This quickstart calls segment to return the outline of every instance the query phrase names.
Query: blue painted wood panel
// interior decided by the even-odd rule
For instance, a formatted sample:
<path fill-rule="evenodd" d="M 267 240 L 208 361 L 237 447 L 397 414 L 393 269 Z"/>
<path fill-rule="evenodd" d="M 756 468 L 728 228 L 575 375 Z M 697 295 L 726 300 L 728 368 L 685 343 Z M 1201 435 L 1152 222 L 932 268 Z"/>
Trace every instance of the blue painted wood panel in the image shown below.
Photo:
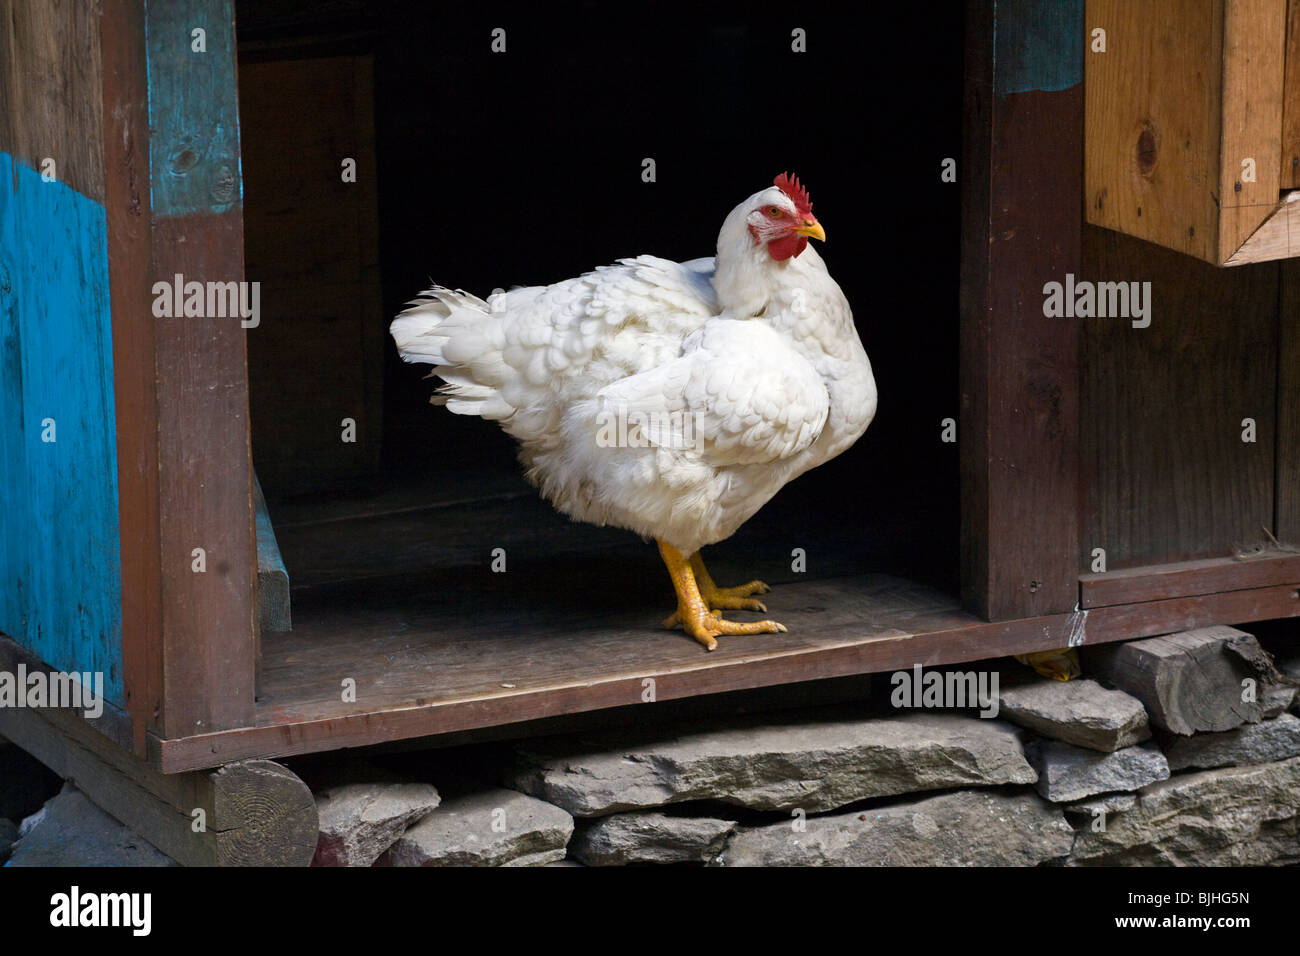
<path fill-rule="evenodd" d="M 122 614 L 115 417 L 105 209 L 101 205 L 0 153 L 0 421 L 0 629 L 57 670 L 102 672 L 106 699 L 120 706 L 124 702 L 121 657 Z"/>
<path fill-rule="evenodd" d="M 187 0 L 183 2 L 150 0 L 146 5 L 150 127 L 151 201 L 155 219 L 225 211 L 242 203 L 242 182 L 238 136 L 237 65 L 231 0 Z"/>
<path fill-rule="evenodd" d="M 995 47 L 994 86 L 998 96 L 1031 91 L 1060 91 L 1083 82 L 1084 30 L 1084 0 L 995 0 Z"/>

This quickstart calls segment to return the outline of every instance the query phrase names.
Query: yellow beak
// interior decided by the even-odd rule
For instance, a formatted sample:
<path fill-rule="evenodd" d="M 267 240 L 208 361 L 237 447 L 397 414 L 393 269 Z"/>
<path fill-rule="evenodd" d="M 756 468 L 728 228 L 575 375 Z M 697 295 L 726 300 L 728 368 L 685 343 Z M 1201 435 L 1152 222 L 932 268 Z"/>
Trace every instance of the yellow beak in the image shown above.
<path fill-rule="evenodd" d="M 826 234 L 821 224 L 814 219 L 805 221 L 805 224 L 795 229 L 796 234 L 817 239 L 821 241 L 826 241 Z"/>

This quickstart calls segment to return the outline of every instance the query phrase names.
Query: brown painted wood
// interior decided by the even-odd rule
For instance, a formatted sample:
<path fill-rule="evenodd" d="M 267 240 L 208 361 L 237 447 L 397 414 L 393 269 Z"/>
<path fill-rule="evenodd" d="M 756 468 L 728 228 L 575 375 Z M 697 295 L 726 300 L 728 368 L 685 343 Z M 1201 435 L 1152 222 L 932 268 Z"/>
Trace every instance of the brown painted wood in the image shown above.
<path fill-rule="evenodd" d="M 103 123 L 101 88 L 100 18 L 92 5 L 83 3 L 33 3 L 26 0 L 0 0 L 0 137 L 0 148 L 34 169 L 41 170 L 43 159 L 54 159 L 56 178 L 84 195 L 101 202 L 105 199 Z M 33 70 L 40 69 L 40 82 L 33 82 Z"/>
<path fill-rule="evenodd" d="M 233 763 L 215 771 L 165 775 L 107 741 L 76 716 L 63 710 L 4 709 L 0 714 L 0 731 L 59 775 L 73 782 L 90 800 L 172 858 L 188 866 L 308 866 L 318 840 L 318 816 L 309 788 L 286 768 L 265 759 Z"/>
<path fill-rule="evenodd" d="M 1272 528 L 1277 340 L 1278 266 L 1261 265 L 1226 271 L 1116 232 L 1090 226 L 1084 231 L 1085 277 L 1093 281 L 1151 281 L 1151 324 L 1138 329 L 1125 319 L 1095 318 L 1082 320 L 1082 452 L 1083 532 L 1080 539 L 1080 569 L 1091 568 L 1093 548 L 1105 549 L 1107 571 L 1259 551 L 1271 546 L 1265 529 Z M 1244 444 L 1242 421 L 1255 419 L 1257 442 Z"/>
<path fill-rule="evenodd" d="M 123 670 L 127 709 L 134 727 L 134 751 L 139 757 L 146 754 L 146 731 L 161 730 L 163 668 L 156 379 L 156 323 L 146 303 L 151 302 L 149 153 L 146 63 L 142 0 L 106 0 L 102 25 L 104 152 L 106 175 L 105 205 L 109 251 L 109 289 L 113 330 L 113 366 L 117 436 L 123 618 Z"/>
<path fill-rule="evenodd" d="M 968 3 L 963 196 L 961 367 L 962 593 L 965 605 L 994 620 L 1034 616 L 1071 609 L 1077 600 L 1077 447 L 1078 427 L 1077 320 L 1044 319 L 1043 284 L 1080 271 L 1082 85 L 1059 92 L 995 93 L 992 57 L 994 5 Z"/>
<path fill-rule="evenodd" d="M 245 225 L 248 276 L 262 283 L 263 324 L 248 336 L 254 458 L 268 494 L 279 497 L 371 478 L 378 467 L 382 433 L 382 382 L 386 324 L 379 291 L 377 177 L 374 144 L 372 58 L 367 55 L 246 62 L 239 69 L 246 202 Z M 356 182 L 342 181 L 343 158 L 356 160 Z M 343 419 L 355 421 L 355 441 L 342 442 Z"/>
<path fill-rule="evenodd" d="M 1226 621 L 1240 622 L 1300 615 L 1300 599 L 1294 586 L 1253 589 L 989 624 L 959 609 L 955 599 L 896 578 L 871 576 L 780 586 L 769 595 L 771 612 L 790 626 L 789 634 L 730 640 L 710 655 L 692 646 L 681 636 L 643 622 L 628 626 L 628 612 L 551 608 L 546 630 L 537 630 L 536 610 L 511 630 L 499 623 L 511 613 L 484 601 L 485 614 L 479 621 L 434 595 L 420 616 L 388 609 L 341 607 L 267 643 L 266 689 L 254 727 L 178 740 L 151 740 L 151 760 L 165 772 L 190 770 L 236 759 L 301 754 L 462 731 L 641 703 L 650 678 L 658 701 L 824 678 L 977 660 L 1060 647 L 1074 639 L 1090 644 L 1161 634 Z M 343 679 L 356 680 L 357 702 L 341 702 Z"/>
<path fill-rule="evenodd" d="M 1300 262 L 1287 262 L 1281 266 L 1281 290 L 1279 316 L 1279 347 L 1277 389 L 1277 425 L 1275 535 L 1288 545 L 1300 547 Z"/>
<path fill-rule="evenodd" d="M 244 333 L 238 318 L 189 317 L 157 320 L 156 358 L 159 431 L 160 531 L 165 678 L 162 732 L 170 736 L 214 728 L 246 726 L 253 717 L 256 617 L 256 561 Z M 243 278 L 241 219 L 237 208 L 225 213 L 156 220 L 152 232 L 154 276 L 184 275 L 202 281 L 238 281 Z M 205 549 L 206 572 L 192 571 L 195 548 Z"/>
<path fill-rule="evenodd" d="M 1125 604 L 1242 589 L 1289 584 L 1300 585 L 1300 553 L 1290 553 L 1273 550 L 1239 557 L 1183 562 L 1080 576 L 1081 606 L 1087 608 Z"/>

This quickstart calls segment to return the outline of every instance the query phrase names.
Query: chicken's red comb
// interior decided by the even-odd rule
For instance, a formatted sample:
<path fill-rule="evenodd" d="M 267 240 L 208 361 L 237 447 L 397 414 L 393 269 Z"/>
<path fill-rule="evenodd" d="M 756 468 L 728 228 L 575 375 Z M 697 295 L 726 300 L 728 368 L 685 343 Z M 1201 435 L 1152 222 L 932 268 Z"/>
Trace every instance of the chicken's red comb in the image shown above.
<path fill-rule="evenodd" d="M 811 216 L 811 201 L 806 190 L 798 181 L 797 177 L 783 172 L 774 179 L 774 184 L 795 204 L 797 212 L 802 216 Z"/>

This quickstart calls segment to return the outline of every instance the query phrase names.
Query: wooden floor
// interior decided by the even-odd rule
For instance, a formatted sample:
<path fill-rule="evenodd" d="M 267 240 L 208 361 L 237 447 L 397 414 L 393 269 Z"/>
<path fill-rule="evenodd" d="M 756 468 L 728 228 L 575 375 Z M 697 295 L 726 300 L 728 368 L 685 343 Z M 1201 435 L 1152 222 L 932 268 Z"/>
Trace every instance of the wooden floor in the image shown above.
<path fill-rule="evenodd" d="M 1284 587 L 1102 609 L 992 624 L 960 610 L 953 590 L 888 573 L 892 561 L 908 566 L 928 546 L 924 535 L 877 526 L 870 533 L 804 507 L 805 498 L 776 501 L 735 538 L 705 552 L 715 578 L 724 585 L 760 576 L 775 587 L 765 598 L 770 616 L 789 626 L 789 633 L 723 638 L 714 653 L 658 623 L 674 608 L 674 595 L 654 547 L 625 532 L 573 524 L 550 510 L 524 483 L 490 472 L 465 483 L 396 487 L 359 501 L 324 500 L 272 505 L 271 514 L 293 586 L 293 632 L 264 635 L 264 665 L 255 727 L 154 743 L 153 762 L 165 771 L 196 769 L 254 756 L 283 756 L 488 728 L 629 705 L 911 667 L 978 660 L 1083 641 L 1098 642 L 1227 620 L 1252 620 L 1296 614 L 1294 595 Z M 807 572 L 791 571 L 791 550 L 806 551 Z M 506 571 L 491 571 L 494 548 L 505 549 Z M 735 620 L 757 619 L 753 613 L 730 612 Z"/>

